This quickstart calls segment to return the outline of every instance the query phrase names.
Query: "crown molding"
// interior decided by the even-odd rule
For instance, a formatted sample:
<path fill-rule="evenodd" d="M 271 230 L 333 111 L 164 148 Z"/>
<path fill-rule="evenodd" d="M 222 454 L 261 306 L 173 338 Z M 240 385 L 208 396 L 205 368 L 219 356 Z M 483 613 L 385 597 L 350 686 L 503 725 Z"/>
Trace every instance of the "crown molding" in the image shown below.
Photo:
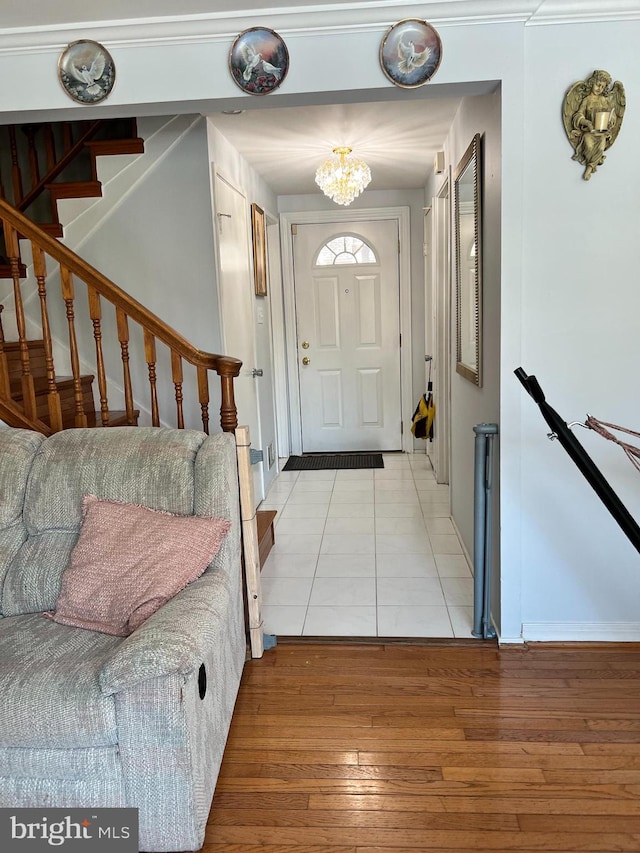
<path fill-rule="evenodd" d="M 601 23 L 640 20 L 640 6 L 636 0 L 588 0 L 543 0 L 535 14 L 527 21 L 527 25 L 536 26 L 579 23 Z"/>
<path fill-rule="evenodd" d="M 26 25 L 0 28 L 0 54 L 58 50 L 79 38 L 89 38 L 112 47 L 225 41 L 234 39 L 239 32 L 256 25 L 267 26 L 285 35 L 316 34 L 379 30 L 405 18 L 415 17 L 427 20 L 437 26 L 519 23 L 525 25 L 640 20 L 640 9 L 635 0 L 563 0 L 439 0 L 425 3 L 418 0 L 347 0 L 343 2 L 299 2 L 294 5 L 295 0 L 281 0 L 278 7 L 232 9 L 233 0 L 221 0 L 215 12 L 114 18 L 110 20 L 88 20 L 71 23 L 49 21 L 37 26 Z M 173 7 L 158 0 L 156 10 Z M 114 0 L 111 12 L 118 15 L 119 3 Z M 187 0 L 181 8 L 188 9 L 190 4 Z M 256 5 L 263 0 L 252 0 Z"/>

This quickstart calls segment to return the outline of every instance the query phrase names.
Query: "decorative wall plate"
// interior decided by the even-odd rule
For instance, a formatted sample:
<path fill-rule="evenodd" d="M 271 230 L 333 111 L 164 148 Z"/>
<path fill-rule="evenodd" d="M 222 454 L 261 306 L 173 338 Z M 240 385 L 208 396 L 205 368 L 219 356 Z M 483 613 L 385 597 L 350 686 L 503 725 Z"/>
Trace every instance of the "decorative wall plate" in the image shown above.
<path fill-rule="evenodd" d="M 78 40 L 68 45 L 60 56 L 58 63 L 58 75 L 61 83 L 68 95 L 75 101 L 85 104 L 94 104 L 103 100 L 111 93 L 115 80 L 115 66 L 112 58 L 108 51 L 99 43 L 89 40 Z"/>
<path fill-rule="evenodd" d="M 442 44 L 437 31 L 425 21 L 417 19 L 405 19 L 390 27 L 382 40 L 380 48 L 380 63 L 383 71 L 389 80 L 399 87 L 412 88 L 425 84 L 436 72 L 440 64 L 442 56 Z"/>
<path fill-rule="evenodd" d="M 287 74 L 289 65 L 289 56 L 285 42 L 277 33 L 267 28 L 256 27 L 243 31 L 233 43 L 229 56 L 229 68 L 234 81 L 243 91 L 253 95 L 266 95 L 278 88 Z"/>

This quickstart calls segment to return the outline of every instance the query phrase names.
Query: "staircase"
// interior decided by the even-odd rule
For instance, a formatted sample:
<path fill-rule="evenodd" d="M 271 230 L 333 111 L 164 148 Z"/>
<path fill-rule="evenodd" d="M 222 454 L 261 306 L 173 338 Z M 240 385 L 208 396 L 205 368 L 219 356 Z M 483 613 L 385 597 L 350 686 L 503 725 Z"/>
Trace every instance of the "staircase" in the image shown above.
<path fill-rule="evenodd" d="M 144 150 L 144 140 L 138 137 L 136 119 L 105 119 L 93 121 L 46 123 L 0 127 L 0 195 L 52 237 L 63 237 L 63 229 L 59 215 L 58 200 L 72 198 L 100 198 L 102 185 L 98 179 L 97 157 L 108 155 L 141 154 Z M 6 262 L 0 276 L 10 278 L 11 274 Z"/>
<path fill-rule="evenodd" d="M 59 241 L 63 231 L 57 204 L 64 199 L 101 197 L 96 160 L 99 156 L 143 153 L 145 143 L 137 136 L 135 119 L 0 127 L 0 218 L 1 222 L 0 279 L 10 279 L 13 292 L 11 304 L 0 305 L 0 418 L 10 426 L 34 429 L 47 434 L 71 427 L 106 427 L 138 424 L 143 407 L 145 420 L 152 425 L 192 426 L 209 432 L 211 394 L 220 397 L 220 425 L 224 431 L 233 431 L 237 425 L 232 379 L 239 374 L 240 362 L 233 358 L 202 352 Z M 24 311 L 29 301 L 39 308 L 39 329 L 33 335 L 34 311 Z M 219 392 L 210 388 L 210 375 L 215 372 L 220 378 Z M 62 354 L 68 363 L 66 371 L 56 370 Z M 58 288 L 63 299 L 54 301 L 52 295 Z M 140 390 L 143 375 L 146 390 Z M 114 371 L 122 377 L 114 382 Z M 110 403 L 114 396 L 120 405 Z"/>

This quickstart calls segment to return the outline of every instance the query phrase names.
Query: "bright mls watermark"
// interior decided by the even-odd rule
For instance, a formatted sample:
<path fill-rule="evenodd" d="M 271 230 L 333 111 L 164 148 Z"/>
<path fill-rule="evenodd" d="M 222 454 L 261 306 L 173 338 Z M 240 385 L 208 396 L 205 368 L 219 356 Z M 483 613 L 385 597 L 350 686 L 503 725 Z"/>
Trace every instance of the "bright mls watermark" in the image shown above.
<path fill-rule="evenodd" d="M 60 808 L 0 808 L 0 850 L 7 853 L 43 853 L 47 851 L 58 850 L 73 853 L 138 853 L 138 810 L 134 808 L 83 809 L 79 808 L 64 809 Z"/>

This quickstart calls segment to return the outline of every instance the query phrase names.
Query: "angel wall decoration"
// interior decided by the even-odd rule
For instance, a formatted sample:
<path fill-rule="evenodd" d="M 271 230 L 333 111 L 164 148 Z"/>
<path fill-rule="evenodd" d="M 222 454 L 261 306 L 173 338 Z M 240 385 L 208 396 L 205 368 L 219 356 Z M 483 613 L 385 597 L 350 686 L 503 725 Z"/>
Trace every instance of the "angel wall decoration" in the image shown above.
<path fill-rule="evenodd" d="M 79 40 L 68 45 L 61 55 L 58 62 L 58 71 L 60 82 L 69 96 L 80 103 L 89 104 L 95 104 L 105 99 L 112 90 L 115 80 L 115 66 L 112 58 L 108 51 L 99 43 L 89 40 Z"/>
<path fill-rule="evenodd" d="M 624 115 L 626 103 L 624 88 L 619 81 L 612 82 L 611 74 L 603 70 L 595 70 L 587 81 L 578 81 L 566 93 L 563 105 L 563 123 L 569 141 L 574 149 L 573 159 L 585 166 L 583 180 L 590 180 L 591 176 L 606 159 L 605 151 L 613 145 L 619 133 Z"/>

